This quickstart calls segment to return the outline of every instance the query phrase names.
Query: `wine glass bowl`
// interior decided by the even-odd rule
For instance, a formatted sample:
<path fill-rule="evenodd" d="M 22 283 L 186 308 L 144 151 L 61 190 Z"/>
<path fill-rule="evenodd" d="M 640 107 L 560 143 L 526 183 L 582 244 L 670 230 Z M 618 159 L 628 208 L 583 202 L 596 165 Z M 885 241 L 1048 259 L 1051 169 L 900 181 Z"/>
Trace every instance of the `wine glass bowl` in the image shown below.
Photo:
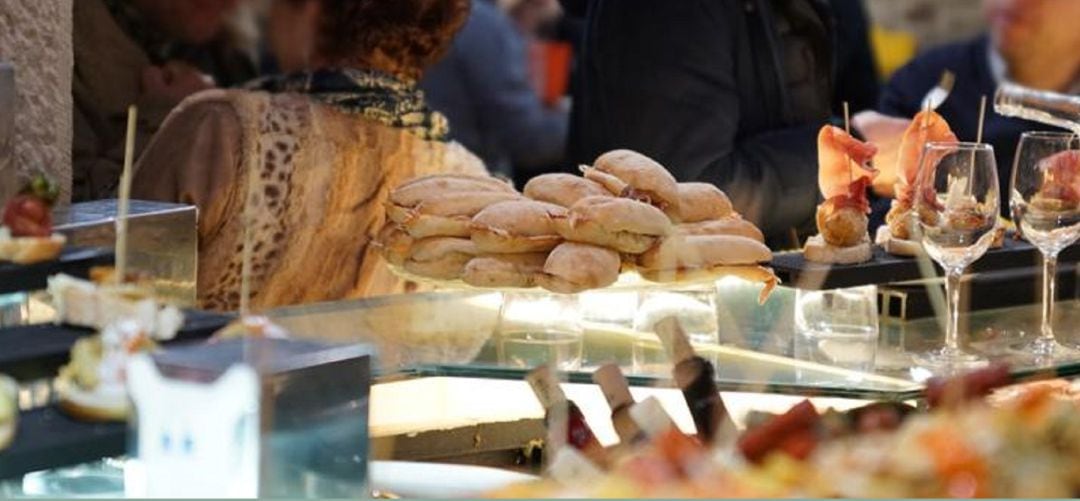
<path fill-rule="evenodd" d="M 936 372 L 954 372 L 985 364 L 983 357 L 964 351 L 959 343 L 959 281 L 966 267 L 983 256 L 995 239 L 1000 205 L 1000 197 L 996 164 L 992 147 L 986 144 L 957 142 L 943 143 L 931 142 L 924 146 L 917 183 L 916 208 L 913 227 L 928 256 L 942 266 L 946 273 L 946 291 L 948 299 L 948 318 L 944 347 L 939 350 L 917 356 L 916 361 Z"/>
<path fill-rule="evenodd" d="M 1080 239 L 1080 141 L 1076 134 L 1064 132 L 1025 132 L 1021 137 L 1015 158 L 1010 186 L 1010 203 L 1013 219 L 1025 239 L 1041 251 L 1044 262 L 1042 323 L 1039 336 L 1021 349 L 1035 357 L 1037 364 L 1052 362 L 1055 358 L 1074 357 L 1078 353 L 1061 345 L 1055 339 L 1053 325 L 1056 282 L 1057 258 L 1060 252 Z"/>

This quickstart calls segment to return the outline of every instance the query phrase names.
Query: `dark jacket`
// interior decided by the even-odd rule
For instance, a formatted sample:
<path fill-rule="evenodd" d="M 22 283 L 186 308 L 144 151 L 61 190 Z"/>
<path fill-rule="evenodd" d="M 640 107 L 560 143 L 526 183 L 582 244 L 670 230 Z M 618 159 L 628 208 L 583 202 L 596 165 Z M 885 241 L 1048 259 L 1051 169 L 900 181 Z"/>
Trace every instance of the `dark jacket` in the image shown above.
<path fill-rule="evenodd" d="M 885 114 L 909 118 L 919 111 L 921 101 L 926 93 L 937 84 L 943 71 L 950 70 L 955 74 L 955 85 L 947 100 L 937 110 L 961 141 L 976 141 L 980 99 L 984 94 L 988 100 L 982 140 L 994 147 L 1002 195 L 1006 197 L 1017 143 L 1022 132 L 1030 130 L 1052 130 L 1047 126 L 1034 122 L 1001 116 L 993 112 L 992 103 L 997 84 L 990 69 L 988 38 L 984 36 L 968 41 L 942 46 L 920 55 L 893 75 L 883 90 L 879 110 Z M 1007 211 L 1008 203 L 1004 199 L 1001 208 Z"/>
<path fill-rule="evenodd" d="M 832 21 L 823 2 L 810 0 L 591 0 L 567 7 L 585 13 L 587 25 L 572 119 L 570 158 L 585 164 L 607 149 L 631 148 L 653 157 L 669 168 L 680 181 L 707 181 L 727 191 L 739 209 L 771 236 L 787 235 L 790 228 L 811 225 L 818 198 L 816 140 L 819 128 L 829 119 L 832 90 Z"/>
<path fill-rule="evenodd" d="M 420 84 L 429 105 L 449 118 L 451 138 L 461 143 L 482 159 L 491 171 L 509 176 L 529 172 L 530 168 L 546 167 L 562 160 L 565 150 L 569 117 L 567 111 L 547 108 L 529 82 L 526 41 L 508 17 L 489 1 L 474 1 L 469 19 L 455 39 L 449 52 L 442 60 L 427 70 Z"/>

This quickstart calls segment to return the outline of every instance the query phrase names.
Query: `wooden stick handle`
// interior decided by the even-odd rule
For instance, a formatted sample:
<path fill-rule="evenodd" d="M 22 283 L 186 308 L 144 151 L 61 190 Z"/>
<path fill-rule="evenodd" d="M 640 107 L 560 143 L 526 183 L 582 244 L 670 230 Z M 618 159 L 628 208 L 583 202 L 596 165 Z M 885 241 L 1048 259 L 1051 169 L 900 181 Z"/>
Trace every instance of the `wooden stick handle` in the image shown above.
<path fill-rule="evenodd" d="M 541 404 L 546 410 L 558 404 L 567 401 L 566 397 L 554 375 L 548 366 L 542 365 L 530 371 L 526 377 L 526 380 L 530 385 Z"/>
<path fill-rule="evenodd" d="M 132 105 L 128 109 L 128 117 L 125 144 L 125 155 L 118 193 L 116 224 L 115 263 L 115 283 L 122 283 L 127 274 L 128 220 L 135 146 L 138 111 L 136 106 Z"/>
<path fill-rule="evenodd" d="M 655 323 L 655 331 L 671 357 L 674 364 L 692 358 L 696 355 L 687 335 L 681 326 L 676 316 L 669 316 Z"/>
<path fill-rule="evenodd" d="M 630 392 L 628 383 L 620 368 L 615 364 L 610 363 L 602 366 L 593 373 L 592 379 L 600 388 L 612 410 L 615 410 L 623 406 L 631 405 L 635 402 Z"/>

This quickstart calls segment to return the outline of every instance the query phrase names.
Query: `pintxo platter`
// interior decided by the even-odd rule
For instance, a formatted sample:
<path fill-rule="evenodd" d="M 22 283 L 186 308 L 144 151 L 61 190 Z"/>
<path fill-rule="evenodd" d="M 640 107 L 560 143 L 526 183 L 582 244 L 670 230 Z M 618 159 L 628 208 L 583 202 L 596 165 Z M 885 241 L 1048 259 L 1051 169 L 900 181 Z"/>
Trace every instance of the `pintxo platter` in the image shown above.
<path fill-rule="evenodd" d="M 823 290 L 866 285 L 899 283 L 923 278 L 917 258 L 898 256 L 889 253 L 879 246 L 873 246 L 871 260 L 854 264 L 825 264 L 808 261 L 801 251 L 779 253 L 775 255 L 771 265 L 779 278 L 785 284 L 802 289 Z M 1016 239 L 1011 235 L 1006 235 L 1001 247 L 989 249 L 983 258 L 973 264 L 969 271 L 975 273 L 1015 269 L 1028 269 L 1037 270 L 1041 261 L 1039 251 L 1029 243 Z M 1062 252 L 1058 259 L 1060 263 L 1080 262 L 1080 249 L 1072 247 Z M 940 268 L 935 264 L 935 268 L 940 274 Z"/>

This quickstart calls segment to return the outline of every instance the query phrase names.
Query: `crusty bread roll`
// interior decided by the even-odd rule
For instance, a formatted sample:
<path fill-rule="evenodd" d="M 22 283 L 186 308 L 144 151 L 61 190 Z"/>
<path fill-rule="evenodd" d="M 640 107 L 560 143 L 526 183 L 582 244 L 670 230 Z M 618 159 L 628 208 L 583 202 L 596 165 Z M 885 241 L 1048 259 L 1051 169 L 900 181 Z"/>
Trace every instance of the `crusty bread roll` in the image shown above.
<path fill-rule="evenodd" d="M 572 242 L 565 242 L 554 249 L 547 258 L 542 272 L 537 278 L 537 284 L 550 291 L 562 293 L 574 293 L 586 290 L 605 287 L 617 281 L 621 266 L 621 259 L 618 253 L 607 248 Z"/>
<path fill-rule="evenodd" d="M 734 212 L 732 203 L 726 194 L 714 185 L 709 183 L 691 182 L 689 183 L 680 183 L 678 187 L 680 200 L 680 220 L 684 223 L 693 223 L 730 217 Z"/>
<path fill-rule="evenodd" d="M 60 234 L 54 234 L 48 237 L 8 237 L 0 236 L 0 261 L 8 261 L 24 265 L 32 264 L 55 259 L 59 256 L 66 242 L 66 238 Z"/>
<path fill-rule="evenodd" d="M 639 256 L 638 264 L 641 269 L 653 271 L 666 270 L 693 270 L 722 265 L 754 265 L 772 260 L 772 253 L 764 244 L 749 238 L 733 235 L 688 235 L 674 234 L 664 239 L 656 246 Z"/>
<path fill-rule="evenodd" d="M 465 238 L 443 237 L 432 237 L 416 241 L 403 266 L 405 270 L 411 273 L 425 277 L 443 280 L 451 280 L 460 278 L 464 272 L 466 263 L 478 254 L 474 245 L 471 240 Z"/>
<path fill-rule="evenodd" d="M 676 228 L 676 232 L 685 235 L 730 235 L 746 237 L 759 242 L 764 242 L 764 235 L 756 225 L 735 215 L 720 219 L 704 221 L 696 223 L 685 223 L 679 224 Z"/>
<path fill-rule="evenodd" d="M 402 266 L 407 259 L 416 240 L 406 232 L 402 226 L 392 222 L 388 222 L 382 229 L 372 243 L 380 252 L 388 262 L 397 266 Z"/>
<path fill-rule="evenodd" d="M 557 230 L 556 218 L 566 218 L 567 210 L 559 205 L 524 199 L 497 203 L 487 207 L 474 216 L 470 225 L 471 238 L 478 251 L 484 253 L 520 253 L 549 251 L 563 241 Z"/>
<path fill-rule="evenodd" d="M 588 197 L 581 200 L 568 211 L 567 217 L 558 220 L 558 231 L 566 240 L 604 246 L 627 254 L 640 254 L 654 245 L 658 239 L 671 233 L 674 228 L 667 216 L 657 208 L 641 202 L 624 198 L 602 197 Z"/>
<path fill-rule="evenodd" d="M 677 222 L 680 216 L 680 200 L 678 184 L 668 170 L 654 160 L 640 153 L 630 150 L 622 149 L 608 152 L 601 155 L 595 160 L 591 168 L 583 167 L 584 176 L 603 185 L 610 191 L 620 196 L 646 202 L 660 209 Z"/>
<path fill-rule="evenodd" d="M 543 272 L 543 269 L 549 254 L 542 252 L 536 253 L 483 255 L 475 257 L 467 263 L 462 278 L 467 284 L 479 287 L 495 287 L 528 288 L 535 287 L 538 275 Z"/>
<path fill-rule="evenodd" d="M 867 235 L 862 242 L 852 246 L 840 247 L 828 244 L 821 235 L 816 235 L 808 239 L 804 247 L 804 258 L 808 261 L 829 264 L 854 264 L 869 261 L 872 257 L 872 249 Z"/>
<path fill-rule="evenodd" d="M 858 245 L 864 241 L 868 241 L 868 218 L 866 214 L 852 207 L 847 207 L 834 210 L 829 203 L 818 205 L 816 213 L 816 223 L 824 242 L 837 247 L 848 247 Z"/>
<path fill-rule="evenodd" d="M 88 391 L 69 381 L 59 378 L 56 382 L 56 388 L 58 396 L 58 405 L 63 412 L 78 420 L 93 422 L 103 422 L 126 421 L 130 411 L 127 394 L 122 391 Z"/>
<path fill-rule="evenodd" d="M 563 173 L 555 173 L 541 175 L 533 178 L 525 186 L 523 192 L 525 196 L 531 199 L 555 204 L 566 208 L 570 207 L 583 198 L 591 196 L 615 196 L 612 192 L 608 191 L 604 186 L 592 180 L 581 177 Z"/>
<path fill-rule="evenodd" d="M 460 237 L 468 237 L 470 233 L 469 224 L 473 216 L 485 208 L 496 203 L 511 200 L 522 199 L 521 195 L 514 192 L 498 191 L 469 191 L 464 192 L 441 192 L 422 200 L 411 206 L 399 205 L 390 200 L 387 206 L 387 218 L 400 225 L 414 238 L 424 238 L 437 236 Z"/>
<path fill-rule="evenodd" d="M 780 282 L 771 269 L 767 267 L 758 265 L 718 265 L 710 267 L 695 269 L 669 270 L 649 270 L 639 269 L 639 274 L 647 280 L 662 283 L 692 281 L 708 279 L 715 279 L 722 276 L 734 276 L 750 282 L 764 283 L 764 287 L 759 294 L 759 303 L 763 303 Z"/>
<path fill-rule="evenodd" d="M 401 184 L 394 189 L 390 194 L 389 200 L 391 204 L 406 207 L 412 207 L 424 201 L 440 197 L 445 194 L 457 192 L 478 192 L 491 191 L 509 193 L 514 193 L 514 188 L 507 183 L 492 177 L 471 176 L 463 174 L 439 174 L 416 178 Z"/>

